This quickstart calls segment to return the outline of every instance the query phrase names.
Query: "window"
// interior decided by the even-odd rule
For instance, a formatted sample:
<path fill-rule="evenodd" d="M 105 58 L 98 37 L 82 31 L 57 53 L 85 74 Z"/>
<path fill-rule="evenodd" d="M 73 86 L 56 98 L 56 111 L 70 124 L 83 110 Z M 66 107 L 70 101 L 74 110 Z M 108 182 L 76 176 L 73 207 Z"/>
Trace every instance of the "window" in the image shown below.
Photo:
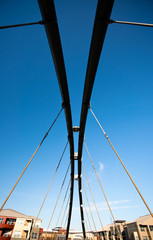
<path fill-rule="evenodd" d="M 37 233 L 32 233 L 32 239 L 37 239 Z"/>
<path fill-rule="evenodd" d="M 14 238 L 20 238 L 21 234 L 21 231 L 15 231 L 14 234 Z"/>
<path fill-rule="evenodd" d="M 34 224 L 34 227 L 39 227 L 40 222 L 38 221 L 37 220 Z"/>
<path fill-rule="evenodd" d="M 153 225 L 151 225 L 149 227 L 151 232 L 152 230 L 153 232 Z"/>
<path fill-rule="evenodd" d="M 24 222 L 24 226 L 31 226 L 31 220 L 25 220 Z"/>
<path fill-rule="evenodd" d="M 11 231 L 9 230 L 3 230 L 6 232 L 3 233 L 3 237 L 11 237 Z"/>
<path fill-rule="evenodd" d="M 0 223 L 3 223 L 4 218 L 0 218 Z"/>
<path fill-rule="evenodd" d="M 11 237 L 11 234 L 10 233 L 6 233 L 2 236 L 7 237 Z"/>
<path fill-rule="evenodd" d="M 143 240 L 147 240 L 147 236 L 143 236 Z"/>
<path fill-rule="evenodd" d="M 137 231 L 133 231 L 134 238 L 131 239 L 139 240 L 138 233 Z"/>
<path fill-rule="evenodd" d="M 17 225 L 23 225 L 24 223 L 24 219 L 18 219 L 17 221 Z"/>
<path fill-rule="evenodd" d="M 8 224 L 13 225 L 14 224 L 16 220 L 14 219 L 9 219 L 7 223 Z"/>
<path fill-rule="evenodd" d="M 31 226 L 31 221 L 29 221 L 28 224 L 28 226 Z"/>
<path fill-rule="evenodd" d="M 140 225 L 140 227 L 141 231 L 145 231 L 145 230 L 144 226 Z"/>
<path fill-rule="evenodd" d="M 22 238 L 27 238 L 28 236 L 28 231 L 23 231 L 22 234 Z"/>

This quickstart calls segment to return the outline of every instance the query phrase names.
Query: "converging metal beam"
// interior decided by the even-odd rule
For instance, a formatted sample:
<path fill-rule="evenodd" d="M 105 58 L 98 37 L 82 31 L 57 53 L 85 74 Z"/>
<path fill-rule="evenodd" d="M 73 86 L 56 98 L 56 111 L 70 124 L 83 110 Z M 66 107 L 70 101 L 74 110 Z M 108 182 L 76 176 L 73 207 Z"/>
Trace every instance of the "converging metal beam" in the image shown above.
<path fill-rule="evenodd" d="M 61 43 L 58 26 L 55 8 L 53 0 L 38 0 L 39 5 L 43 19 L 44 24 L 48 39 L 52 55 L 56 71 L 60 88 L 62 98 L 63 102 L 63 107 L 64 107 L 67 126 L 69 143 L 70 145 L 70 149 L 71 171 L 71 184 L 70 197 L 69 212 L 67 227 L 66 240 L 68 239 L 71 218 L 72 208 L 73 199 L 74 179 L 74 142 L 73 137 L 72 122 L 71 111 L 69 95 L 66 73 Z"/>
<path fill-rule="evenodd" d="M 82 156 L 83 144 L 84 135 L 88 109 L 90 102 L 91 95 L 96 74 L 100 56 L 103 45 L 104 40 L 110 18 L 110 17 L 114 2 L 114 0 L 98 0 L 97 8 L 96 13 L 91 43 L 86 74 L 84 89 L 82 104 L 81 114 L 80 121 L 79 142 L 78 147 L 78 179 L 79 191 L 80 207 L 82 226 L 83 231 L 84 239 L 86 238 L 84 222 L 83 206 L 82 195 L 82 184 L 81 175 L 82 171 L 81 166 L 81 160 Z"/>

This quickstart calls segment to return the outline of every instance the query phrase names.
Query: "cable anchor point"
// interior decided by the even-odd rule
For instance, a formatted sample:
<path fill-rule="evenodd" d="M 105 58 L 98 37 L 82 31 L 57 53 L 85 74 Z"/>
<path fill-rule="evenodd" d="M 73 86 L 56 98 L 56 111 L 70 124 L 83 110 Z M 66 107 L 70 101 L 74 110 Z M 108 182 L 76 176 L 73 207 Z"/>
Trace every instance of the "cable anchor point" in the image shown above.
<path fill-rule="evenodd" d="M 104 132 L 104 136 L 108 139 L 108 136 L 106 132 Z"/>
<path fill-rule="evenodd" d="M 115 22 L 114 20 L 110 19 L 108 20 L 108 24 L 111 24 Z"/>
<path fill-rule="evenodd" d="M 42 20 L 38 22 L 40 25 L 44 25 L 46 23 Z"/>
<path fill-rule="evenodd" d="M 62 108 L 64 108 L 68 106 L 69 105 L 70 105 L 69 101 L 68 103 L 64 102 L 62 102 Z"/>
<path fill-rule="evenodd" d="M 83 105 L 90 109 L 91 105 L 90 101 L 89 103 L 87 103 L 83 102 Z"/>

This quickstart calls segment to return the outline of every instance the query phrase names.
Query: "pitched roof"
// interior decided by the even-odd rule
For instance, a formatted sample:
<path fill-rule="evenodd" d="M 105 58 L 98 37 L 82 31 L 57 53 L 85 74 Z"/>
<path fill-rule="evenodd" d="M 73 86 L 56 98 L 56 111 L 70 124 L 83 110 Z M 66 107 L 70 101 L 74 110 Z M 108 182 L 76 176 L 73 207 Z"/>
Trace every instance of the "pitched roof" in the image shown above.
<path fill-rule="evenodd" d="M 0 212 L 0 216 L 3 216 L 15 218 L 25 218 L 36 219 L 36 217 L 26 215 L 11 209 L 2 209 Z M 40 220 L 39 218 L 38 220 Z"/>
<path fill-rule="evenodd" d="M 138 222 L 140 224 L 153 224 L 153 219 L 151 215 L 149 213 L 148 215 L 142 216 L 136 219 L 135 222 Z"/>

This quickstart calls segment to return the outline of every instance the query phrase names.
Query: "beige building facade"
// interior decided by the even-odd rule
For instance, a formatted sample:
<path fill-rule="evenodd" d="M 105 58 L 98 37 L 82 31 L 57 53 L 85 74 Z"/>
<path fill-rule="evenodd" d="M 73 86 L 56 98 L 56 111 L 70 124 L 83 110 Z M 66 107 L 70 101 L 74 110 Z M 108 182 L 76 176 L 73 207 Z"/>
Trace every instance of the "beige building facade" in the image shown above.
<path fill-rule="evenodd" d="M 42 236 L 43 230 L 41 227 L 41 220 L 36 218 L 32 216 L 28 216 L 11 209 L 4 209 L 0 211 L 0 240 L 35 240 L 42 240 Z"/>
<path fill-rule="evenodd" d="M 18 218 L 16 220 L 16 225 L 15 223 L 14 229 L 12 235 L 12 240 L 17 239 L 15 238 L 25 239 L 29 239 L 30 237 L 30 233 L 32 226 L 32 219 Z"/>
<path fill-rule="evenodd" d="M 36 220 L 34 217 L 30 217 L 28 218 L 18 218 L 16 219 L 16 223 L 13 230 L 12 237 L 11 239 L 13 240 L 17 240 L 17 238 L 23 240 L 24 240 L 31 239 L 29 240 L 38 239 L 36 240 L 41 239 L 41 233 L 40 228 L 41 224 L 41 220 L 39 219 Z"/>
<path fill-rule="evenodd" d="M 150 214 L 145 216 L 140 217 L 134 221 L 130 222 L 126 222 L 125 220 L 117 220 L 115 223 L 106 225 L 104 228 L 96 232 L 86 232 L 86 239 L 89 240 L 153 240 L 153 219 Z M 51 230 L 46 233 L 44 230 L 43 234 L 43 240 L 65 240 L 66 235 L 66 231 L 67 230 L 58 228 L 58 229 Z M 81 232 L 70 230 L 68 239 L 71 240 L 83 240 L 83 236 L 82 232 Z"/>
<path fill-rule="evenodd" d="M 127 231 L 127 236 L 128 240 L 153 240 L 153 217 L 152 219 L 151 215 L 148 215 L 140 217 L 133 222 L 128 223 L 126 231 Z"/>
<path fill-rule="evenodd" d="M 124 219 L 123 221 L 121 220 L 116 221 L 116 224 L 110 224 L 104 227 L 105 228 L 98 231 L 101 240 L 153 240 L 153 219 L 151 215 L 147 215 L 145 216 L 139 217 L 139 218 L 132 222 L 126 222 Z"/>

